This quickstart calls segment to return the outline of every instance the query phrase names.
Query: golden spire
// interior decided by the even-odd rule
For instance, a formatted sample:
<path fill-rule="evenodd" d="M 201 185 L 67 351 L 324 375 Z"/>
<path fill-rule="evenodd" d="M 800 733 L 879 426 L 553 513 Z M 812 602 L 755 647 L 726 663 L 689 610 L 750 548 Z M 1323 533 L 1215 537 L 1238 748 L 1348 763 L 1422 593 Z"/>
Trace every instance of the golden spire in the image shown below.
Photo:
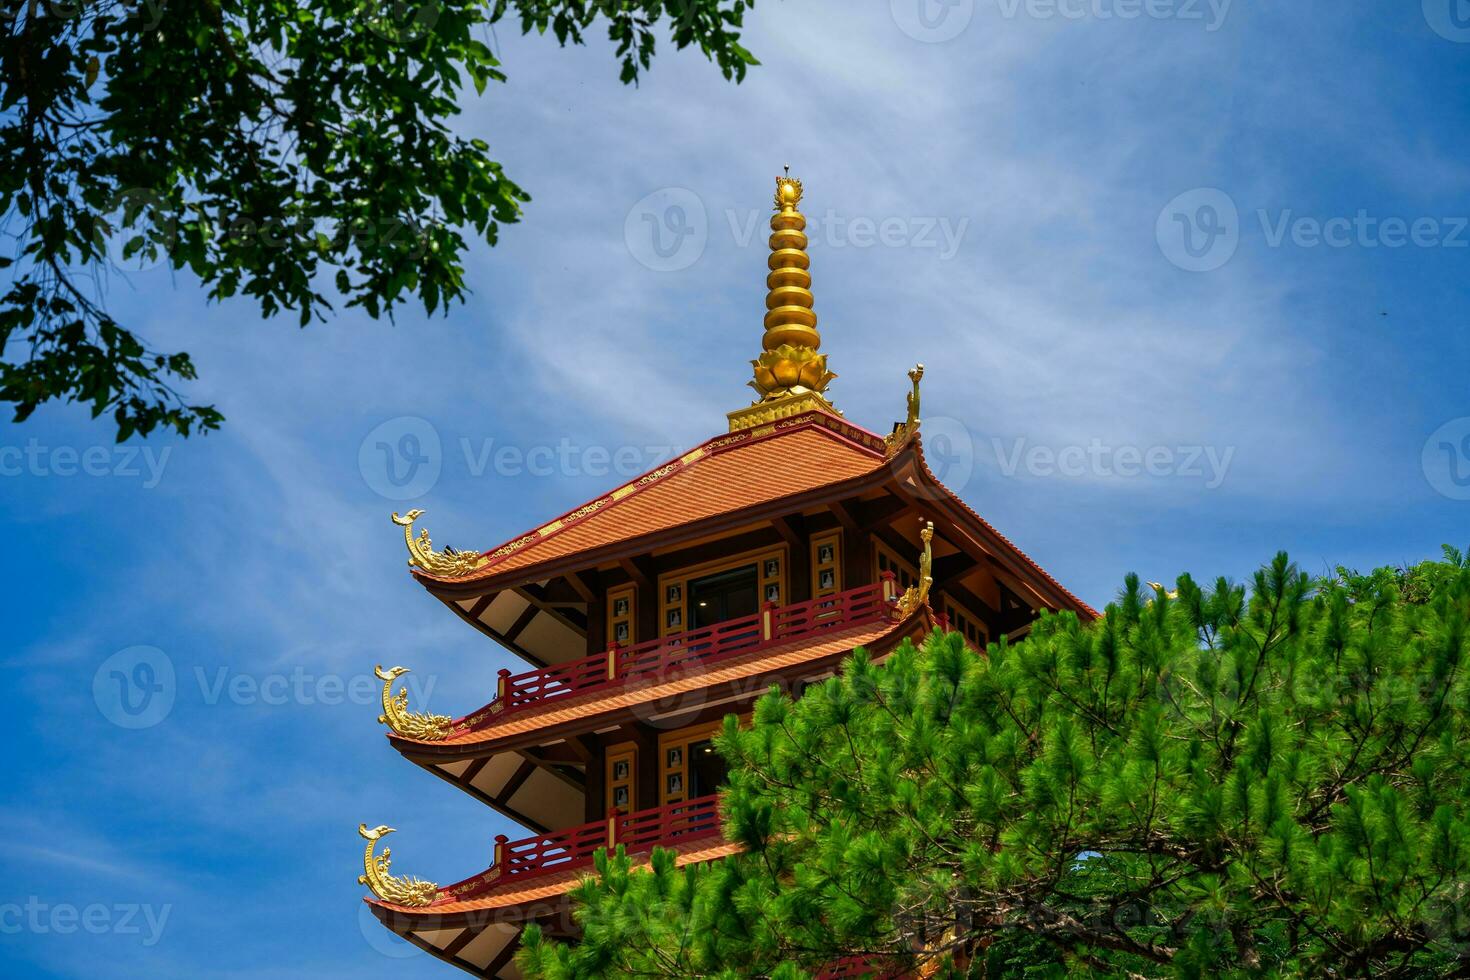
<path fill-rule="evenodd" d="M 766 352 L 778 350 L 783 345 L 814 350 L 820 349 L 820 333 L 816 330 L 817 316 L 813 310 L 814 298 L 810 290 L 809 258 L 805 250 L 808 244 L 805 217 L 796 209 L 804 191 L 799 179 L 790 178 L 789 174 L 776 180 L 775 212 L 769 221 L 771 226 L 768 286 L 763 347 Z"/>
<path fill-rule="evenodd" d="M 770 220 L 771 230 L 763 354 L 752 362 L 755 377 L 749 384 L 759 395 L 754 405 L 729 414 L 732 431 L 817 408 L 838 414 L 822 394 L 835 375 L 827 370 L 825 355 L 818 353 L 821 340 L 817 325 L 807 251 L 806 218 L 797 208 L 804 191 L 800 180 L 789 176 L 789 166 L 786 175 L 776 179 L 775 212 Z"/>

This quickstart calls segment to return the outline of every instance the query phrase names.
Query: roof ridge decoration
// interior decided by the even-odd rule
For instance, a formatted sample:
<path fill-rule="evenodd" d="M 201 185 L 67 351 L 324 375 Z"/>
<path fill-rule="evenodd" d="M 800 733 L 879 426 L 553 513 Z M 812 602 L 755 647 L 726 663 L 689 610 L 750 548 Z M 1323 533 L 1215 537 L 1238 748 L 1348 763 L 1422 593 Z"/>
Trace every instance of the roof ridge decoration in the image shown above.
<path fill-rule="evenodd" d="M 489 559 L 477 552 L 463 552 L 447 546 L 443 552 L 434 552 L 428 530 L 423 528 L 416 539 L 413 533 L 413 523 L 425 512 L 420 509 L 411 509 L 401 518 L 395 511 L 391 516 L 394 523 L 403 527 L 406 545 L 410 555 L 408 565 L 440 577 L 453 578 L 467 575 L 484 565 Z"/>
<path fill-rule="evenodd" d="M 897 599 L 898 614 L 900 619 L 905 619 L 927 604 L 929 592 L 932 585 L 932 540 L 934 533 L 933 521 L 925 521 L 920 532 L 923 548 L 920 556 L 918 582 Z"/>
<path fill-rule="evenodd" d="M 731 432 L 815 409 L 840 414 L 822 395 L 836 375 L 827 369 L 826 355 L 819 353 L 821 341 L 811 286 L 805 216 L 796 209 L 804 193 L 801 180 L 789 176 L 789 165 L 784 176 L 777 178 L 769 244 L 766 309 L 761 355 L 751 362 L 755 377 L 748 383 L 758 394 L 753 405 L 728 414 Z"/>
<path fill-rule="evenodd" d="M 391 827 L 379 826 L 370 830 L 365 823 L 359 825 L 359 835 L 368 842 L 364 852 L 364 873 L 358 877 L 358 883 L 367 887 L 382 901 L 406 907 L 425 907 L 433 902 L 438 892 L 438 885 L 411 877 L 396 877 L 390 874 L 391 860 L 391 849 L 386 848 L 380 856 L 373 853 L 376 842 L 382 837 L 395 831 Z"/>
<path fill-rule="evenodd" d="M 885 438 L 886 455 L 892 457 L 913 439 L 919 431 L 921 422 L 920 411 L 920 383 L 924 374 L 924 365 L 919 363 L 907 373 L 913 387 L 907 398 L 907 410 L 905 423 L 895 423 L 892 433 Z"/>
<path fill-rule="evenodd" d="M 385 724 L 397 735 L 428 741 L 439 741 L 447 738 L 453 728 L 453 720 L 448 716 L 407 711 L 408 692 L 405 686 L 396 695 L 391 692 L 394 679 L 410 671 L 409 667 L 395 666 L 385 672 L 381 665 L 375 665 L 374 675 L 383 682 L 382 701 L 383 712 L 377 719 L 380 724 Z"/>
<path fill-rule="evenodd" d="M 481 554 L 446 551 L 446 556 L 430 554 L 430 561 L 438 561 L 448 556 L 463 564 L 453 564 L 448 571 L 435 570 L 420 560 L 416 545 L 428 547 L 427 531 L 415 540 L 409 531 L 405 531 L 412 557 L 408 563 L 435 577 L 458 578 L 489 572 L 493 566 L 513 555 L 591 517 L 604 509 L 684 471 L 697 462 L 733 448 L 800 429 L 817 428 L 881 460 L 884 453 L 885 439 L 845 419 L 821 409 L 810 408 L 790 417 L 783 417 L 713 437 L 690 451 L 560 516 Z M 422 511 L 414 510 L 403 519 L 394 514 L 394 522 L 402 525 L 421 515 Z"/>

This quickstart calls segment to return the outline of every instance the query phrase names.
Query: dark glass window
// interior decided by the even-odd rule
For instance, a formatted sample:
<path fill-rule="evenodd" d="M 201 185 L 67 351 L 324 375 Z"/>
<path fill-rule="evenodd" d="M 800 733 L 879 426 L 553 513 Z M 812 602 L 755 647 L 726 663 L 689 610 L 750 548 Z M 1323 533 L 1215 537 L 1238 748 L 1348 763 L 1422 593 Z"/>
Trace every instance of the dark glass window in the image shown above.
<path fill-rule="evenodd" d="M 755 614 L 759 607 L 759 586 L 757 566 L 752 564 L 690 581 L 688 585 L 691 627 L 696 629 L 736 618 Z"/>
<path fill-rule="evenodd" d="M 690 755 L 690 798 L 701 797 L 716 793 L 724 785 L 727 774 L 727 767 L 724 759 L 715 749 L 711 741 L 708 740 L 692 744 L 689 749 Z"/>

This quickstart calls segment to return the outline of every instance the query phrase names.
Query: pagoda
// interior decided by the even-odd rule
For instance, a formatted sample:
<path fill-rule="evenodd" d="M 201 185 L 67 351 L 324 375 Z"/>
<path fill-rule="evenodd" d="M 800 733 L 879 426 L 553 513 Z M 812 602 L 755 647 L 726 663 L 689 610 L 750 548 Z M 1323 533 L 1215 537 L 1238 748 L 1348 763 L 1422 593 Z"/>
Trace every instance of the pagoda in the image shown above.
<path fill-rule="evenodd" d="M 639 861 L 656 846 L 671 849 L 680 865 L 719 859 L 737 848 L 722 837 L 718 794 L 726 774 L 710 740 L 728 714 L 747 718 L 754 701 L 774 684 L 794 695 L 832 675 L 858 646 L 880 661 L 905 639 L 918 640 L 937 628 L 958 631 L 980 656 L 989 641 L 1022 636 L 1042 610 L 1071 610 L 1086 621 L 1097 615 L 938 481 L 925 462 L 920 419 L 921 364 L 910 371 L 905 418 L 883 436 L 848 421 L 827 399 L 831 373 L 817 328 L 799 179 L 778 177 L 771 227 L 763 350 L 752 363 L 755 401 L 728 414 L 728 430 L 627 483 L 484 552 L 435 551 L 415 509 L 392 519 L 403 528 L 413 578 L 463 621 L 526 662 L 522 671 L 501 670 L 487 702 L 456 718 L 414 712 L 393 684 L 405 668 L 379 669 L 388 742 L 403 757 L 527 828 L 520 838 L 495 837 L 486 868 L 445 886 L 395 874 L 377 841 L 392 828 L 361 826 L 368 907 L 386 927 L 428 953 L 479 977 L 511 979 L 520 975 L 513 961 L 524 925 L 536 921 L 550 936 L 576 938 L 566 895 L 590 869 L 597 850 L 621 845 Z"/>

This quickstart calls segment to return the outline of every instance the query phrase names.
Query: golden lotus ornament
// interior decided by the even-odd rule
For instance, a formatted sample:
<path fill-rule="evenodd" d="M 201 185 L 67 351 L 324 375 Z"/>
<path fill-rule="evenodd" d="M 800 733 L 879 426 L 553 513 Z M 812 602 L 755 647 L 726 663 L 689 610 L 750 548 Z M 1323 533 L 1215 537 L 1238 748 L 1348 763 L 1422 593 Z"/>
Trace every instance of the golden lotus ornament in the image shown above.
<path fill-rule="evenodd" d="M 788 344 L 763 352 L 760 357 L 751 362 L 755 377 L 749 384 L 763 400 L 794 393 L 812 392 L 821 393 L 837 375 L 827 370 L 826 356 L 811 348 L 793 346 Z"/>

